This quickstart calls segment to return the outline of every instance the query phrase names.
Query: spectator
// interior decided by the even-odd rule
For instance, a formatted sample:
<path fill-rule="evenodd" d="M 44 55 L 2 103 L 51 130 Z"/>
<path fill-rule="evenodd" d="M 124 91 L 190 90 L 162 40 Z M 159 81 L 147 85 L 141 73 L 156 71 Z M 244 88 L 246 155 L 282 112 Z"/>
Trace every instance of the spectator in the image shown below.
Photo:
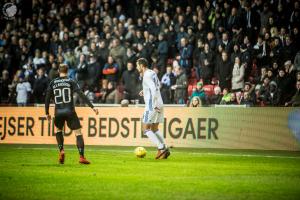
<path fill-rule="evenodd" d="M 41 67 L 46 64 L 46 62 L 44 58 L 42 57 L 39 49 L 36 49 L 35 52 L 35 57 L 33 59 L 33 63 L 35 70 L 39 68 L 40 67 Z"/>
<path fill-rule="evenodd" d="M 97 62 L 96 58 L 92 53 L 89 58 L 89 60 L 87 68 L 87 85 L 90 87 L 95 87 L 97 84 L 98 80 L 102 73 L 98 73 L 101 72 L 100 69 L 99 63 Z"/>
<path fill-rule="evenodd" d="M 43 68 L 39 68 L 37 71 L 37 75 L 34 82 L 33 87 L 33 92 L 34 102 L 40 104 L 45 102 L 45 98 L 46 92 L 48 85 L 49 79 L 45 76 L 45 72 Z"/>
<path fill-rule="evenodd" d="M 161 73 L 165 73 L 166 63 L 168 56 L 168 44 L 163 33 L 160 33 L 158 37 L 159 41 L 157 52 L 158 54 L 158 61 L 157 65 L 159 69 L 159 70 Z"/>
<path fill-rule="evenodd" d="M 234 66 L 233 65 L 232 77 L 232 91 L 236 92 L 241 91 L 244 87 L 244 78 L 245 68 L 245 64 L 241 64 L 240 62 L 240 58 L 236 56 Z"/>
<path fill-rule="evenodd" d="M 263 105 L 265 105 L 267 101 L 267 93 L 269 92 L 270 88 L 270 79 L 267 77 L 265 77 L 262 84 L 260 88 L 257 96 L 259 100 L 260 100 Z"/>
<path fill-rule="evenodd" d="M 187 74 L 189 74 L 192 65 L 191 65 L 193 49 L 192 50 L 192 45 L 188 43 L 186 38 L 181 38 L 180 43 L 180 58 L 179 62 L 180 66 L 184 69 Z"/>
<path fill-rule="evenodd" d="M 232 69 L 230 61 L 228 58 L 228 54 L 224 51 L 223 50 L 221 59 L 217 60 L 216 67 L 216 74 L 220 82 L 219 84 L 221 88 L 222 89 L 226 88 L 230 88 L 230 83 L 232 75 Z"/>
<path fill-rule="evenodd" d="M 224 88 L 223 91 L 223 96 L 220 102 L 221 105 L 224 105 L 229 103 L 231 99 L 231 93 L 228 92 L 230 91 L 226 88 Z"/>
<path fill-rule="evenodd" d="M 108 82 L 107 89 L 104 94 L 103 97 L 103 102 L 107 104 L 114 104 L 118 103 L 118 93 L 114 82 Z"/>
<path fill-rule="evenodd" d="M 291 99 L 291 100 L 285 103 L 285 106 L 290 106 L 290 105 L 294 107 L 300 106 L 300 80 L 297 80 L 296 85 L 296 92 L 292 98 Z"/>
<path fill-rule="evenodd" d="M 205 92 L 203 88 L 203 84 L 202 82 L 198 82 L 195 89 L 194 89 L 192 94 L 190 98 L 190 100 L 194 98 L 193 97 L 197 96 L 198 97 L 199 97 L 201 101 L 201 105 L 207 104 L 206 103 L 206 97 L 207 99 Z"/>
<path fill-rule="evenodd" d="M 294 64 L 297 71 L 300 71 L 300 51 L 298 51 L 294 59 Z"/>
<path fill-rule="evenodd" d="M 190 107 L 201 107 L 202 106 L 200 98 L 197 96 L 195 96 L 192 98 L 191 99 L 189 106 Z"/>
<path fill-rule="evenodd" d="M 242 91 L 243 93 L 247 92 L 251 102 L 254 104 L 256 98 L 255 91 L 255 85 L 250 83 L 251 82 L 246 82 Z"/>
<path fill-rule="evenodd" d="M 137 87 L 139 84 L 139 74 L 135 68 L 134 69 L 134 65 L 132 62 L 128 62 L 127 65 L 127 70 L 123 72 L 122 77 L 122 82 L 124 86 L 124 95 L 123 99 L 125 99 L 129 101 L 133 101 L 137 99 L 138 99 L 139 88 Z"/>
<path fill-rule="evenodd" d="M 98 44 L 99 44 L 99 48 L 98 52 L 99 54 L 98 61 L 100 66 L 104 66 L 107 60 L 109 53 L 108 47 L 107 46 L 105 40 L 100 40 Z"/>
<path fill-rule="evenodd" d="M 240 105 L 245 105 L 249 107 L 252 107 L 254 105 L 253 101 L 252 101 L 250 96 L 248 92 L 245 92 L 244 91 L 243 96 L 241 100 Z"/>
<path fill-rule="evenodd" d="M 110 54 L 119 66 L 118 75 L 116 79 L 118 83 L 128 61 L 134 63 L 137 58 L 144 57 L 149 60 L 149 64 L 159 71 L 159 75 L 163 75 L 166 69 L 166 65 L 175 60 L 187 71 L 187 82 L 202 80 L 206 86 L 215 76 L 219 79 L 221 88 L 234 86 L 231 67 L 234 60 L 238 55 L 241 64 L 245 64 L 244 80 L 261 85 L 266 75 L 276 82 L 281 97 L 280 104 L 285 104 L 294 94 L 294 87 L 296 70 L 300 70 L 298 58 L 300 42 L 299 31 L 299 1 L 274 1 L 270 2 L 254 1 L 205 1 L 201 2 L 187 1 L 180 3 L 173 1 L 159 1 L 155 2 L 139 0 L 135 1 L 129 1 L 127 5 L 112 1 L 97 2 L 91 1 L 80 2 L 76 1 L 62 4 L 53 2 L 47 6 L 34 3 L 33 12 L 28 15 L 22 12 L 15 16 L 15 24 L 4 20 L 3 27 L 0 32 L 0 72 L 6 69 L 13 78 L 15 72 L 22 68 L 24 74 L 32 86 L 34 85 L 34 77 L 42 66 L 52 80 L 57 74 L 56 64 L 68 63 L 71 70 L 77 70 L 77 61 L 82 53 L 87 56 L 93 53 L 95 61 L 87 57 L 87 74 L 85 80 L 93 92 L 103 77 L 102 70 Z M 271 66 L 273 68 L 265 74 L 257 74 L 262 68 L 267 69 Z M 11 99 L 15 94 L 15 89 L 10 91 L 9 101 L 13 103 L 16 99 Z M 227 51 L 228 61 L 224 62 L 222 58 L 222 51 Z M 285 70 L 280 72 L 285 74 L 280 80 L 277 78 L 279 71 L 284 66 Z M 11 85 L 13 89 L 16 85 L 16 78 Z M 71 73 L 70 77 L 74 78 L 75 73 Z M 194 67 L 198 73 L 193 73 Z M 204 48 L 206 42 L 209 47 Z"/>
<path fill-rule="evenodd" d="M 269 90 L 265 93 L 265 105 L 270 106 L 278 106 L 280 101 L 280 94 L 277 88 L 277 84 L 273 81 L 271 83 L 270 81 L 270 86 Z"/>
<path fill-rule="evenodd" d="M 69 68 L 68 73 L 69 73 L 68 76 L 73 79 L 75 78 L 76 69 L 75 68 L 76 62 L 76 58 L 72 50 L 71 49 L 67 49 L 65 54 L 64 55 L 64 63 L 67 64 Z"/>
<path fill-rule="evenodd" d="M 113 57 L 111 56 L 109 56 L 107 62 L 104 66 L 104 67 L 102 71 L 103 74 L 105 79 L 106 79 L 110 82 L 112 82 L 116 83 L 118 77 L 118 73 L 119 67 L 117 63 L 115 62 L 114 61 Z"/>
<path fill-rule="evenodd" d="M 204 46 L 204 50 L 202 53 L 201 51 L 199 65 L 200 65 L 199 70 L 200 77 L 202 78 L 204 84 L 209 84 L 213 74 L 214 70 L 214 55 L 212 51 L 211 51 L 208 43 L 205 43 Z"/>
<path fill-rule="evenodd" d="M 9 86 L 10 82 L 9 77 L 9 72 L 7 70 L 3 70 L 2 73 L 2 77 L 0 77 L 0 103 L 7 103 L 9 98 Z"/>
<path fill-rule="evenodd" d="M 87 71 L 88 65 L 86 61 L 86 57 L 85 54 L 81 54 L 79 58 L 79 61 L 76 68 L 76 80 L 77 80 L 80 87 L 80 89 L 81 87 L 82 89 L 85 84 L 86 79 L 87 81 Z"/>
<path fill-rule="evenodd" d="M 208 102 L 211 104 L 220 104 L 221 101 L 223 96 L 222 96 L 221 92 L 221 88 L 218 86 L 217 85 L 214 89 L 214 93 L 213 95 L 208 97 Z"/>
<path fill-rule="evenodd" d="M 171 88 L 173 90 L 175 90 L 175 94 L 174 96 L 176 103 L 181 104 L 185 104 L 186 97 L 187 93 L 187 78 L 185 73 L 184 72 L 182 67 L 178 66 L 176 68 L 175 66 L 176 81 L 175 85 L 172 85 Z"/>
<path fill-rule="evenodd" d="M 164 104 L 168 104 L 172 103 L 171 92 L 171 86 L 175 84 L 175 76 L 173 72 L 172 71 L 172 66 L 168 65 L 166 71 L 166 72 L 163 76 L 161 80 L 161 94 Z"/>
<path fill-rule="evenodd" d="M 59 76 L 58 69 L 58 64 L 55 62 L 54 61 L 51 65 L 51 68 L 48 74 L 49 80 L 51 81 Z"/>
<path fill-rule="evenodd" d="M 226 102 L 226 105 L 238 105 L 238 101 L 237 98 L 236 93 L 230 93 L 230 100 Z"/>
<path fill-rule="evenodd" d="M 20 106 L 26 106 L 28 104 L 31 91 L 31 86 L 29 82 L 27 80 L 25 76 L 25 78 L 21 76 L 20 78 L 19 76 L 19 82 L 16 87 L 17 96 L 16 101 L 19 107 Z"/>
<path fill-rule="evenodd" d="M 224 51 L 226 51 L 228 53 L 232 51 L 233 46 L 232 42 L 229 41 L 229 36 L 227 32 L 223 32 L 225 33 L 222 33 L 222 39 L 220 40 L 218 45 L 222 45 L 224 47 Z"/>
<path fill-rule="evenodd" d="M 120 44 L 120 40 L 118 39 L 114 39 L 112 42 L 112 47 L 110 51 L 110 54 L 112 57 L 116 62 L 118 64 L 120 73 L 122 73 L 125 69 L 124 70 L 125 65 L 124 61 L 126 60 L 126 49 Z"/>

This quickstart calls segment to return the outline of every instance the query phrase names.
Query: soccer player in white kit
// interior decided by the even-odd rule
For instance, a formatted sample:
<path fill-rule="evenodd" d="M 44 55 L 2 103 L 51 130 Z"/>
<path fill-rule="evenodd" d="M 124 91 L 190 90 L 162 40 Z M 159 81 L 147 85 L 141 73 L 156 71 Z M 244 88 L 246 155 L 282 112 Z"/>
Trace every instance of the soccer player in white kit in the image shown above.
<path fill-rule="evenodd" d="M 152 70 L 148 68 L 148 63 L 145 58 L 141 58 L 137 60 L 136 66 L 139 72 L 143 77 L 143 89 L 140 93 L 141 96 L 144 96 L 145 105 L 145 109 L 142 120 L 143 124 L 143 130 L 145 134 L 153 143 L 157 146 L 158 150 L 156 157 L 156 159 L 167 159 L 170 154 L 169 149 L 165 143 L 163 136 L 158 129 L 159 123 L 163 123 L 164 119 L 163 108 L 163 103 L 160 92 L 160 82 L 158 78 L 156 73 Z"/>

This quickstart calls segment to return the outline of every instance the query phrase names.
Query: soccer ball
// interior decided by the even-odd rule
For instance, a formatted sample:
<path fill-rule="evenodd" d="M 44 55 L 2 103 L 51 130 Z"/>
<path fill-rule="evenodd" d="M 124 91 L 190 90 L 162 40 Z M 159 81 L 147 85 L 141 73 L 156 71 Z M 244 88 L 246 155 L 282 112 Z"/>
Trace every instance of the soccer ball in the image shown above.
<path fill-rule="evenodd" d="M 144 158 L 146 156 L 146 152 L 147 152 L 145 148 L 143 147 L 138 147 L 136 148 L 135 148 L 134 152 L 137 157 L 140 158 Z"/>

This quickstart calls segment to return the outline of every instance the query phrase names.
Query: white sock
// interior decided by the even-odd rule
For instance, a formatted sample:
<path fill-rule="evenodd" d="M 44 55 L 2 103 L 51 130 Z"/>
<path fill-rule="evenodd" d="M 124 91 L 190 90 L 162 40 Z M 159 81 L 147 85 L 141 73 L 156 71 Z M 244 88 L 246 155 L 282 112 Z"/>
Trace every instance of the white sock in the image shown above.
<path fill-rule="evenodd" d="M 159 141 L 158 149 L 164 149 L 166 147 L 164 138 L 162 134 L 161 134 L 159 130 L 158 130 L 154 133 L 157 137 L 157 138 Z"/>
<path fill-rule="evenodd" d="M 159 139 L 156 134 L 155 134 L 150 130 L 146 130 L 145 133 L 152 143 L 153 143 L 159 148 L 157 149 L 161 149 L 158 147 L 161 147 L 161 143 Z"/>

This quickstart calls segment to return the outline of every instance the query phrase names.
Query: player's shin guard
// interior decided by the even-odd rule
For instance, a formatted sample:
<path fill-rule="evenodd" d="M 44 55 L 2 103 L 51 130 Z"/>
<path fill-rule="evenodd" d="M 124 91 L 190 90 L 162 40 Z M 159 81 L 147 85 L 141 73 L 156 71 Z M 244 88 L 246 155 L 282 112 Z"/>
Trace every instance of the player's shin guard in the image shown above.
<path fill-rule="evenodd" d="M 56 138 L 59 150 L 62 151 L 64 148 L 64 139 L 62 131 L 60 131 L 56 133 Z"/>
<path fill-rule="evenodd" d="M 77 146 L 80 156 L 84 156 L 84 143 L 83 136 L 81 135 L 77 135 L 76 138 L 76 142 Z"/>

